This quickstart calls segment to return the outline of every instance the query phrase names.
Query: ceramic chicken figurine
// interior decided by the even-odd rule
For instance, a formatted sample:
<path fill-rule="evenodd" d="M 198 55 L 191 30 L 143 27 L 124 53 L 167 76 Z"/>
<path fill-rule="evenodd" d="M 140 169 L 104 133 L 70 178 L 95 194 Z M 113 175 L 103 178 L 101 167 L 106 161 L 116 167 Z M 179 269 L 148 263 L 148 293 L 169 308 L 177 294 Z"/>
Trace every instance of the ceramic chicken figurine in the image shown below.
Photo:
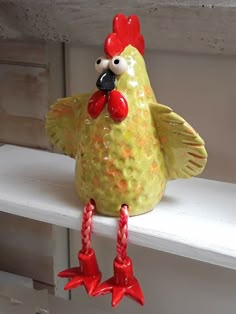
<path fill-rule="evenodd" d="M 52 142 L 66 154 L 76 159 L 75 179 L 78 195 L 85 205 L 82 224 L 82 248 L 78 255 L 80 267 L 72 268 L 61 272 L 59 276 L 71 279 L 64 289 L 71 289 L 84 284 L 89 295 L 99 295 L 112 292 L 112 305 L 116 306 L 125 294 L 143 305 L 144 299 L 139 283 L 133 274 L 132 260 L 126 255 L 128 234 L 128 216 L 143 214 L 153 209 L 163 196 L 167 181 L 179 178 L 187 178 L 198 175 L 203 171 L 207 158 L 204 142 L 196 132 L 187 122 L 168 107 L 158 103 L 152 90 L 143 58 L 144 52 L 144 39 L 140 32 L 140 26 L 138 18 L 133 15 L 127 18 L 121 14 L 114 16 L 113 25 L 113 32 L 106 38 L 104 46 L 104 56 L 97 59 L 94 65 L 99 74 L 96 84 L 97 90 L 91 94 L 82 94 L 58 100 L 51 108 L 46 118 L 46 131 Z M 101 275 L 96 259 L 94 250 L 90 246 L 92 216 L 95 211 L 104 215 L 120 217 L 117 238 L 117 255 L 114 261 L 114 276 L 100 285 Z"/>

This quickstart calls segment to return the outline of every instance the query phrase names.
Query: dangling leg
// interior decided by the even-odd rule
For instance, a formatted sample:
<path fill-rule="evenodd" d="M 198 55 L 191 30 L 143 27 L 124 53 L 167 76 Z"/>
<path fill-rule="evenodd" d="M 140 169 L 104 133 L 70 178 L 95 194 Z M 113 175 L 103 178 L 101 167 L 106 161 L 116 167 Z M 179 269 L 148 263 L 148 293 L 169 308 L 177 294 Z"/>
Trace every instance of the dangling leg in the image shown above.
<path fill-rule="evenodd" d="M 65 270 L 59 273 L 58 276 L 64 278 L 70 278 L 71 280 L 65 285 L 64 289 L 69 290 L 75 288 L 79 286 L 84 285 L 88 294 L 91 295 L 101 280 L 101 273 L 98 266 L 94 250 L 90 247 L 91 241 L 91 232 L 92 218 L 95 208 L 95 204 L 92 200 L 85 206 L 83 215 L 81 232 L 82 240 L 82 248 L 78 254 L 78 258 L 80 267 L 76 267 Z"/>
<path fill-rule="evenodd" d="M 112 292 L 112 306 L 116 307 L 125 295 L 130 297 L 142 305 L 144 304 L 144 297 L 138 281 L 133 274 L 133 270 L 132 261 L 127 255 L 128 228 L 128 205 L 122 205 L 120 211 L 120 217 L 117 236 L 117 255 L 114 261 L 113 267 L 114 269 L 114 276 L 101 284 L 94 290 L 93 295 L 95 296 L 104 295 Z"/>

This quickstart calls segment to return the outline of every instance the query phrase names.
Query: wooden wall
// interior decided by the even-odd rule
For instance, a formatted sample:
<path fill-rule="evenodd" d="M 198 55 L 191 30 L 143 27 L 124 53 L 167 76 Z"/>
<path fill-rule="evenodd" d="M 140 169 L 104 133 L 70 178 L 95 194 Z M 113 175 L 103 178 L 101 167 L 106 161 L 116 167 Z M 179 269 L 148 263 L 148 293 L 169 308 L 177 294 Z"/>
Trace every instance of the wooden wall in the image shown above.
<path fill-rule="evenodd" d="M 26 146 L 50 149 L 50 145 L 45 135 L 44 128 L 44 118 L 50 103 L 57 97 L 61 96 L 63 92 L 63 83 L 62 76 L 63 72 L 62 53 L 62 48 L 60 44 L 49 44 L 38 42 L 1 42 L 0 45 L 0 142 L 9 143 Z"/>
<path fill-rule="evenodd" d="M 57 98 L 63 96 L 64 90 L 63 65 L 63 48 L 61 44 L 50 44 L 41 42 L 1 41 L 0 46 L 0 142 L 49 150 L 53 149 L 45 136 L 44 125 L 44 118 L 50 104 Z M 0 269 L 33 278 L 36 287 L 46 287 L 51 291 L 64 296 L 68 295 L 63 292 L 61 281 L 57 282 L 57 272 L 67 266 L 68 260 L 67 233 L 66 229 L 35 221 L 18 217 L 0 212 Z"/>

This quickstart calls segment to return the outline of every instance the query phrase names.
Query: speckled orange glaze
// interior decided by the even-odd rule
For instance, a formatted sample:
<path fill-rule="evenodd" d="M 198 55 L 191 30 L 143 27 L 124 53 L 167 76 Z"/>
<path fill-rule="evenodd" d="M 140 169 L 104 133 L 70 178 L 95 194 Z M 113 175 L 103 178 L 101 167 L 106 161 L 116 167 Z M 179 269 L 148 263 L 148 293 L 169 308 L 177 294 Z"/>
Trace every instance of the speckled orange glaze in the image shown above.
<path fill-rule="evenodd" d="M 128 116 L 121 122 L 114 121 L 109 114 L 107 103 L 97 118 L 92 118 L 88 112 L 88 102 L 91 96 L 90 94 L 78 95 L 59 100 L 53 105 L 47 116 L 46 129 L 53 143 L 69 155 L 76 158 L 75 180 L 78 193 L 82 201 L 86 204 L 92 198 L 96 203 L 96 210 L 103 215 L 118 216 L 121 204 L 129 204 L 130 215 L 137 215 L 150 211 L 161 199 L 164 193 L 167 180 L 181 178 L 188 178 L 202 172 L 206 163 L 207 154 L 204 147 L 204 142 L 192 127 L 182 118 L 172 111 L 169 107 L 159 104 L 154 96 L 146 70 L 144 59 L 137 49 L 130 45 L 124 49 L 120 56 L 124 58 L 129 66 L 126 72 L 121 75 L 116 76 L 115 85 L 115 90 L 119 91 L 125 98 L 128 104 Z"/>
<path fill-rule="evenodd" d="M 154 94 L 149 86 L 150 84 L 146 71 L 143 59 L 137 50 L 129 45 L 123 52 L 121 56 L 125 58 L 128 64 L 128 71 L 116 80 L 116 89 L 123 93 L 128 102 L 129 108 L 129 112 L 128 116 L 124 121 L 116 123 L 110 118 L 107 108 L 100 114 L 98 118 L 92 119 L 83 109 L 84 122 L 81 126 L 80 131 L 80 137 L 78 153 L 76 157 L 76 185 L 80 198 L 86 203 L 91 198 L 95 200 L 97 207 L 97 211 L 106 215 L 119 215 L 120 206 L 124 203 L 129 204 L 130 210 L 130 215 L 135 215 L 144 213 L 152 209 L 162 196 L 166 185 L 166 170 L 156 130 L 148 104 L 155 101 Z M 139 72 L 143 73 L 142 77 L 135 74 Z"/>

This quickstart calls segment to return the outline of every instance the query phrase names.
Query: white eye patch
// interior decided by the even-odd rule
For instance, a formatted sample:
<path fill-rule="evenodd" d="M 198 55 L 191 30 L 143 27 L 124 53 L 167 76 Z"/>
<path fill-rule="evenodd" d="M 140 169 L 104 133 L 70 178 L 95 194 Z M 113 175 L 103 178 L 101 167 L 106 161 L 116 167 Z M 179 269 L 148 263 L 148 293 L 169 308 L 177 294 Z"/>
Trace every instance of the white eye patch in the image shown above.
<path fill-rule="evenodd" d="M 95 68 L 97 72 L 101 74 L 103 71 L 104 73 L 104 71 L 109 69 L 109 66 L 110 60 L 104 57 L 99 57 L 95 62 Z"/>
<path fill-rule="evenodd" d="M 122 57 L 120 56 L 116 56 L 112 58 L 109 64 L 109 67 L 112 72 L 117 75 L 121 75 L 122 74 L 128 69 L 128 65 L 126 60 Z"/>

